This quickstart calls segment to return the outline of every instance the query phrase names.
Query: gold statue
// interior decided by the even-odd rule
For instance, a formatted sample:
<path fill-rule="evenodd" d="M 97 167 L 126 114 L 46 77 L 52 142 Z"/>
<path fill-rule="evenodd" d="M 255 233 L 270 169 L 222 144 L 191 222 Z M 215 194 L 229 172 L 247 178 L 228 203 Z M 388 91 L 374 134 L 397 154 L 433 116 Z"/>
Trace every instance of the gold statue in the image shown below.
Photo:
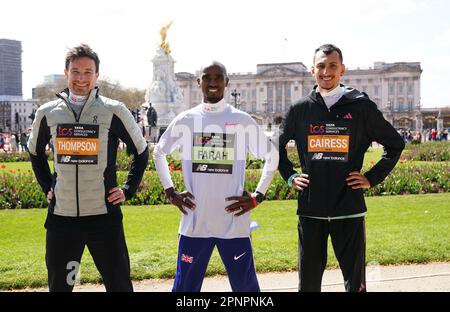
<path fill-rule="evenodd" d="M 168 42 L 166 42 L 167 32 L 168 30 L 171 26 L 173 22 L 174 21 L 172 21 L 167 24 L 163 26 L 160 30 L 161 39 L 161 43 L 157 46 L 164 50 L 166 54 L 170 54 L 171 52 L 170 46 Z"/>

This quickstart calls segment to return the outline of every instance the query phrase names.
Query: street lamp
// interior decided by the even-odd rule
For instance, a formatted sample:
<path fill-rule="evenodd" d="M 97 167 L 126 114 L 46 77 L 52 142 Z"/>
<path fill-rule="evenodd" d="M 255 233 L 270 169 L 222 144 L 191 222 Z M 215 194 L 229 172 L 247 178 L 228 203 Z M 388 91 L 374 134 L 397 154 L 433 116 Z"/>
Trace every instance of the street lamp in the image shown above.
<path fill-rule="evenodd" d="M 234 97 L 234 104 L 235 108 L 239 109 L 238 108 L 238 97 L 240 97 L 240 93 L 236 91 L 238 90 L 234 89 L 231 93 L 231 96 Z"/>
<path fill-rule="evenodd" d="M 268 119 L 267 108 L 268 103 L 267 99 L 265 99 L 262 104 L 263 108 L 263 115 L 265 118 L 263 119 L 265 119 L 264 123 L 267 123 Z"/>
<path fill-rule="evenodd" d="M 267 107 L 268 103 L 267 99 L 265 99 L 262 104 L 263 108 L 263 113 L 266 114 L 267 112 Z"/>

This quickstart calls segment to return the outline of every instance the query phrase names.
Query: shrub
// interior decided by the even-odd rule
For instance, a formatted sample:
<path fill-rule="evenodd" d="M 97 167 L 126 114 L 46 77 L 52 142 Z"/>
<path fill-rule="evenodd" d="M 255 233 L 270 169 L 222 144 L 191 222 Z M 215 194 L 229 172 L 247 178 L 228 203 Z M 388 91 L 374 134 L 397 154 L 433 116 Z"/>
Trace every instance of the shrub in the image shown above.
<path fill-rule="evenodd" d="M 30 161 L 29 153 L 27 152 L 11 152 L 6 153 L 0 153 L 0 163 L 15 162 L 25 162 Z M 49 160 L 53 160 L 53 155 L 54 154 L 49 151 L 47 151 L 48 158 Z"/>
<path fill-rule="evenodd" d="M 388 195 L 417 194 L 448 192 L 450 187 L 450 169 L 447 163 L 434 163 L 417 165 L 412 163 L 401 161 L 401 162 L 382 183 L 372 188 L 365 190 L 365 196 Z"/>
<path fill-rule="evenodd" d="M 41 188 L 37 182 L 33 173 L 30 170 L 25 173 L 16 173 L 7 171 L 0 174 L 0 209 L 30 208 L 38 208 L 47 207 L 47 199 Z"/>
<path fill-rule="evenodd" d="M 422 161 L 450 161 L 450 142 L 427 142 L 420 144 L 407 144 L 403 153 L 402 154 L 401 159 L 405 160 Z"/>
<path fill-rule="evenodd" d="M 373 188 L 365 190 L 365 196 L 390 195 L 415 194 L 449 192 L 450 184 L 450 171 L 448 163 L 415 164 L 402 161 L 382 183 Z M 31 171 L 18 173 L 13 173 L 0 168 L 0 209 L 29 208 L 43 208 L 47 206 L 47 200 Z M 152 170 L 146 172 L 135 196 L 124 204 L 130 205 L 154 205 L 168 203 L 163 187 L 156 172 Z M 298 194 L 289 187 L 277 172 L 266 194 L 267 200 L 277 200 L 296 199 Z M 254 191 L 259 181 L 261 170 L 257 169 L 249 169 L 246 173 L 245 189 L 250 192 Z M 182 191 L 184 187 L 182 172 L 174 168 L 171 174 L 176 189 Z M 122 185 L 127 177 L 127 172 L 123 171 L 118 173 L 118 184 Z"/>

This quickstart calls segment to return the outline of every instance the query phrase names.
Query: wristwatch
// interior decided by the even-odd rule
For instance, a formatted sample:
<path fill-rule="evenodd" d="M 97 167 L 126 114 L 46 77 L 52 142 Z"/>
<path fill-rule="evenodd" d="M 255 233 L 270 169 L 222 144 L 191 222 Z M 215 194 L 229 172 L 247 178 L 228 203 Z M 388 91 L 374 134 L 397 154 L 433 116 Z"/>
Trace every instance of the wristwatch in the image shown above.
<path fill-rule="evenodd" d="M 257 192 L 254 193 L 254 196 L 258 204 L 259 204 L 265 199 L 265 195 L 257 191 Z"/>

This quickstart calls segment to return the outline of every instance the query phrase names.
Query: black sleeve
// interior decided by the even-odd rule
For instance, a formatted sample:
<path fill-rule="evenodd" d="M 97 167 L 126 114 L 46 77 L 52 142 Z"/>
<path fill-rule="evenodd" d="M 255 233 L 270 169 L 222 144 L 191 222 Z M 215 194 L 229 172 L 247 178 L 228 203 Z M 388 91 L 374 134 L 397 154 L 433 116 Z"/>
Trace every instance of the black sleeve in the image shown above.
<path fill-rule="evenodd" d="M 367 132 L 371 141 L 374 141 L 384 146 L 384 152 L 381 159 L 367 172 L 364 174 L 369 181 L 371 186 L 372 187 L 382 182 L 396 165 L 405 146 L 404 141 L 395 129 L 389 122 L 385 120 L 382 114 L 377 108 L 375 103 L 370 102 L 368 106 L 367 114 L 366 118 Z"/>
<path fill-rule="evenodd" d="M 295 138 L 296 122 L 296 106 L 291 106 L 284 119 L 282 124 L 280 128 L 279 145 L 278 149 L 279 151 L 279 164 L 278 168 L 282 177 L 286 182 L 293 174 L 297 173 L 293 168 L 293 164 L 288 158 L 286 147 L 287 144 L 290 140 Z"/>
<path fill-rule="evenodd" d="M 115 114 L 112 121 L 112 125 L 110 129 L 114 135 L 121 139 L 127 146 L 127 151 L 133 155 L 133 159 L 130 165 L 130 170 L 128 174 L 126 183 L 122 187 L 124 193 L 127 200 L 133 197 L 142 179 L 144 173 L 148 164 L 149 152 L 148 145 L 140 155 L 131 135 L 135 135 L 134 140 L 143 140 L 142 134 L 139 130 L 133 129 L 128 129 L 131 131 L 128 131 L 122 121 Z M 139 135 L 141 137 L 136 137 Z"/>
<path fill-rule="evenodd" d="M 49 192 L 52 186 L 52 176 L 50 168 L 48 164 L 48 158 L 45 152 L 45 148 L 50 140 L 50 130 L 47 124 L 46 117 L 44 116 L 41 121 L 39 127 L 36 141 L 35 156 L 29 151 L 30 158 L 32 165 L 33 170 L 37 180 L 46 195 Z"/>

